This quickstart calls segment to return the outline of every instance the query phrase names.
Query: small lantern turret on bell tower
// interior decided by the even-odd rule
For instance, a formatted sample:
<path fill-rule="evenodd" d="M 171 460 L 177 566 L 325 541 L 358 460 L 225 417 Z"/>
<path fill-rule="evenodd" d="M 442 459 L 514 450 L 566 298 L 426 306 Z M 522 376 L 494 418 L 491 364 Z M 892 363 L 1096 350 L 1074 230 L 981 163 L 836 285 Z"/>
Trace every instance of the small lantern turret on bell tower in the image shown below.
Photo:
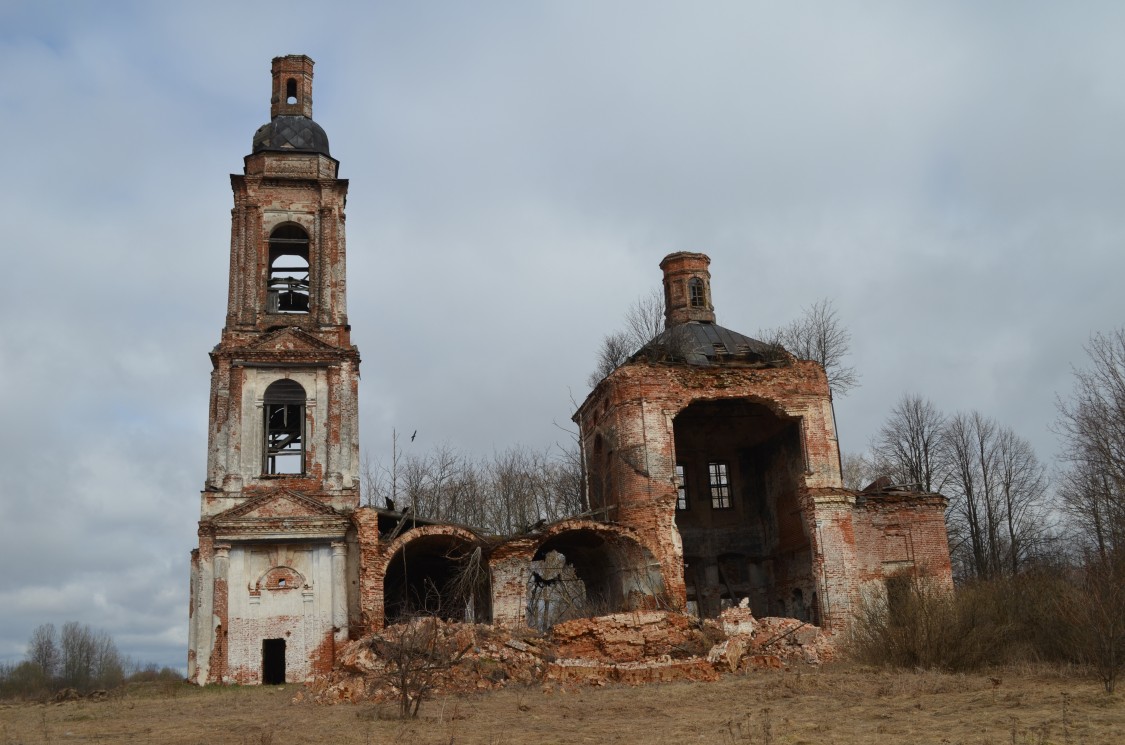
<path fill-rule="evenodd" d="M 273 89 L 271 101 L 271 119 L 282 115 L 312 117 L 312 93 L 313 61 L 305 55 L 289 55 L 273 58 L 272 63 Z"/>

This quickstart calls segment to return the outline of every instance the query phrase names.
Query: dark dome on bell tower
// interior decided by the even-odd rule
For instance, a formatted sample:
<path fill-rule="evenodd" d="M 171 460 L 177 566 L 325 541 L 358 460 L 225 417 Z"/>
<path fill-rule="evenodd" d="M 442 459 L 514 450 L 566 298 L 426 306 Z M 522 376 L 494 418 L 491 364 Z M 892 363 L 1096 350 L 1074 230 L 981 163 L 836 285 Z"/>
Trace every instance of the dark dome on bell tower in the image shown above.
<path fill-rule="evenodd" d="M 318 153 L 330 156 L 328 138 L 325 132 L 312 118 L 312 96 L 313 60 L 304 55 L 289 55 L 272 59 L 272 72 L 271 121 L 258 129 L 253 138 L 252 153 L 267 151 L 293 151 Z"/>

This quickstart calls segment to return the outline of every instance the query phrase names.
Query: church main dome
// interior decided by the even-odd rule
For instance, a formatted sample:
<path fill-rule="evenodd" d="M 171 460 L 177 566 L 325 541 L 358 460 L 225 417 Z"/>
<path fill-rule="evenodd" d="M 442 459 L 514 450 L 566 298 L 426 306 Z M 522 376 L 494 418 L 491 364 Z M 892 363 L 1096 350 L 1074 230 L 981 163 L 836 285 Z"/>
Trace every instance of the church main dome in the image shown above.
<path fill-rule="evenodd" d="M 324 130 L 309 117 L 295 115 L 278 115 L 257 130 L 253 138 L 252 153 L 274 150 L 312 152 L 330 156 L 328 138 Z"/>

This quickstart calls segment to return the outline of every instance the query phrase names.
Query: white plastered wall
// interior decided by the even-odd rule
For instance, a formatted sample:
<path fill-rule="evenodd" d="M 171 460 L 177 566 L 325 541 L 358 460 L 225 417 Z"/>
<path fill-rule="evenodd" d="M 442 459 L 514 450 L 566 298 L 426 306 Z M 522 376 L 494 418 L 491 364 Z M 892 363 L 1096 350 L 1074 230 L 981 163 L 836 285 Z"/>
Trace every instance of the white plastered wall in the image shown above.
<path fill-rule="evenodd" d="M 305 681 L 312 675 L 311 663 L 318 646 L 331 643 L 333 631 L 333 592 L 346 592 L 346 588 L 333 587 L 332 548 L 328 543 L 300 544 L 234 545 L 230 551 L 228 614 L 228 670 L 233 682 L 246 683 L 261 682 L 263 639 L 285 639 L 286 681 Z M 264 586 L 263 578 L 274 568 L 288 568 L 302 577 L 301 586 L 271 589 Z"/>

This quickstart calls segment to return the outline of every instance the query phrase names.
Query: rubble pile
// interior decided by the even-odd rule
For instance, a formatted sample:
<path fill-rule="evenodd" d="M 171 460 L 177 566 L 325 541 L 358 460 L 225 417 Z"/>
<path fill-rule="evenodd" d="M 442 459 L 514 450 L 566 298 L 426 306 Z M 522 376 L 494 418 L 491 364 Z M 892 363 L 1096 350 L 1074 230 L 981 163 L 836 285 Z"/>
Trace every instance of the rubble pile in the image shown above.
<path fill-rule="evenodd" d="M 513 683 L 530 684 L 544 679 L 547 663 L 554 657 L 553 650 L 543 637 L 531 630 L 515 631 L 490 625 L 448 622 L 435 618 L 421 618 L 393 626 L 350 643 L 338 652 L 333 672 L 316 677 L 307 687 L 307 694 L 317 701 L 327 703 L 392 700 L 398 697 L 404 674 L 416 685 L 424 678 L 428 689 L 450 693 L 463 693 L 496 689 Z"/>
<path fill-rule="evenodd" d="M 637 611 L 566 621 L 555 625 L 548 634 L 556 646 L 559 657 L 614 663 L 636 662 L 662 658 L 684 659 L 702 655 L 725 636 L 714 624 L 702 623 L 697 619 L 686 615 L 664 611 Z"/>
<path fill-rule="evenodd" d="M 818 627 L 797 619 L 778 617 L 767 617 L 755 620 L 756 627 L 751 647 L 753 654 L 776 656 L 782 664 L 778 667 L 802 663 L 814 665 L 833 660 L 837 651 L 833 637 Z"/>
<path fill-rule="evenodd" d="M 608 683 L 640 684 L 654 682 L 717 680 L 724 673 L 825 662 L 833 657 L 833 639 L 817 627 L 789 618 L 754 619 L 747 607 L 726 609 L 718 619 L 704 620 L 670 611 L 642 611 L 566 621 L 556 625 L 545 636 L 531 630 L 421 618 L 397 625 L 350 643 L 338 652 L 333 672 L 315 678 L 304 694 L 322 703 L 397 700 L 403 684 L 448 694 L 490 690 L 512 685 L 604 685 Z"/>
<path fill-rule="evenodd" d="M 693 617 L 665 611 L 639 611 L 572 620 L 557 624 L 548 632 L 558 657 L 547 669 L 547 680 L 597 685 L 613 682 L 635 684 L 681 680 L 701 681 L 718 679 L 719 673 L 706 657 L 708 650 L 726 637 L 714 623 L 704 623 Z"/>

